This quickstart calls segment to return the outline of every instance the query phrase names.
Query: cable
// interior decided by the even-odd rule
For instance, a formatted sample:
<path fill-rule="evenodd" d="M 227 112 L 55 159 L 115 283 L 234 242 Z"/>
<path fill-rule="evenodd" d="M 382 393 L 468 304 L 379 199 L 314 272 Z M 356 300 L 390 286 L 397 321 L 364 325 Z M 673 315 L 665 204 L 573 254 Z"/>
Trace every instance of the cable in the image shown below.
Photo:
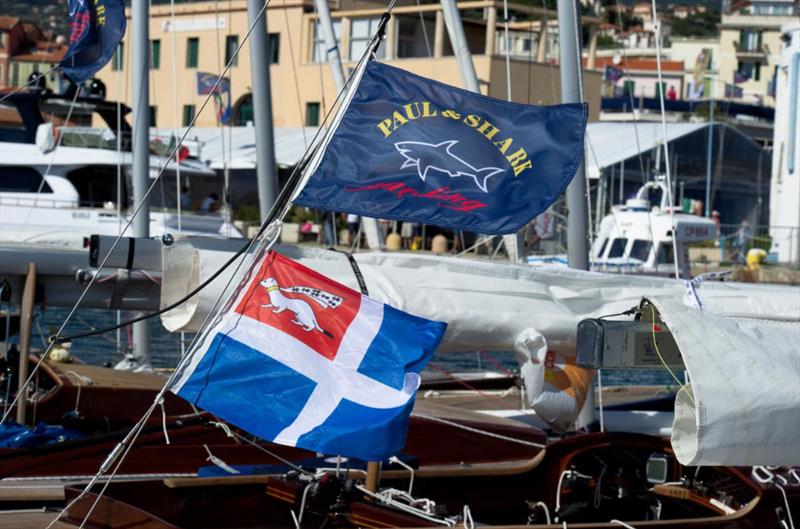
<path fill-rule="evenodd" d="M 660 351 L 657 343 L 655 330 L 656 320 L 656 315 L 655 308 L 651 303 L 652 324 L 651 329 L 653 345 L 656 353 L 663 366 L 673 378 L 681 389 L 685 389 L 685 385 L 681 382 L 671 368 L 666 363 Z M 696 403 L 691 393 L 687 389 L 686 393 L 694 406 L 696 407 Z"/>
<path fill-rule="evenodd" d="M 667 193 L 669 204 L 669 210 L 672 232 L 673 259 L 675 278 L 680 280 L 680 272 L 678 264 L 677 232 L 675 223 L 674 212 L 674 203 L 672 194 L 671 170 L 669 157 L 664 96 L 664 87 L 661 62 L 661 21 L 658 20 L 657 11 L 656 0 L 651 0 L 652 4 L 653 18 L 656 25 L 656 33 L 655 37 L 656 45 L 656 54 L 657 72 L 659 87 L 659 94 L 664 154 L 667 185 Z"/>
<path fill-rule="evenodd" d="M 42 78 L 48 75 L 60 67 L 60 64 L 52 67 L 47 71 L 42 74 L 38 75 L 34 78 L 28 81 L 25 85 L 19 86 L 13 90 L 3 95 L 0 99 L 0 103 L 1 103 L 13 95 L 20 92 L 24 89 L 38 82 Z M 80 87 L 77 87 L 76 93 L 78 92 Z"/>

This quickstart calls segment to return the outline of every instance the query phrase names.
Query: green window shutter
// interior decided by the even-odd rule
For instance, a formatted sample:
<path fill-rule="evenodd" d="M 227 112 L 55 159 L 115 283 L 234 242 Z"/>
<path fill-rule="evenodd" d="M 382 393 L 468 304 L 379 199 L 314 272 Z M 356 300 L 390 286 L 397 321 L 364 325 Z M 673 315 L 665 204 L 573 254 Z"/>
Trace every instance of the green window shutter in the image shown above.
<path fill-rule="evenodd" d="M 279 64 L 280 48 L 280 33 L 270 33 L 268 36 L 269 48 L 270 64 Z"/>
<path fill-rule="evenodd" d="M 226 65 L 230 63 L 232 67 L 238 65 L 238 55 L 236 55 L 236 51 L 238 48 L 239 42 L 238 35 L 226 35 L 225 54 L 225 63 Z M 234 61 L 231 63 L 231 59 Z"/>
<path fill-rule="evenodd" d="M 199 38 L 195 37 L 191 37 L 187 39 L 186 64 L 186 68 L 197 68 L 198 64 Z"/>
<path fill-rule="evenodd" d="M 151 105 L 149 108 L 149 126 L 152 127 L 156 127 L 157 125 L 157 107 Z"/>
<path fill-rule="evenodd" d="M 195 114 L 195 105 L 183 105 L 183 126 L 188 127 L 191 123 L 194 118 Z"/>
<path fill-rule="evenodd" d="M 320 102 L 310 102 L 306 104 L 306 115 L 305 126 L 319 126 L 320 110 Z"/>
<path fill-rule="evenodd" d="M 626 95 L 633 95 L 635 92 L 635 81 L 631 80 L 626 80 L 625 82 L 624 80 L 623 90 Z"/>
<path fill-rule="evenodd" d="M 151 41 L 151 49 L 150 64 L 150 68 L 156 70 L 160 68 L 160 61 L 161 41 L 157 39 Z"/>

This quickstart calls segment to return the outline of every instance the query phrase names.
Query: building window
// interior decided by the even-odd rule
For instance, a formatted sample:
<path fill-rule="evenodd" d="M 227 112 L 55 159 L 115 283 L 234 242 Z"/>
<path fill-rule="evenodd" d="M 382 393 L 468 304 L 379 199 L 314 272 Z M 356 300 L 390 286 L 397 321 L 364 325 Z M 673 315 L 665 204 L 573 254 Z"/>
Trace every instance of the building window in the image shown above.
<path fill-rule="evenodd" d="M 182 122 L 185 127 L 189 126 L 192 122 L 195 116 L 195 105 L 183 105 L 183 118 Z"/>
<path fill-rule="evenodd" d="M 314 127 L 319 126 L 320 112 L 320 102 L 310 102 L 306 104 L 306 114 L 305 125 L 307 126 Z"/>
<path fill-rule="evenodd" d="M 631 80 L 625 80 L 623 84 L 623 94 L 626 96 L 633 96 L 635 93 L 635 81 Z"/>
<path fill-rule="evenodd" d="M 352 19 L 350 26 L 349 60 L 353 62 L 358 61 L 366 51 L 369 43 L 376 32 L 381 18 L 362 18 L 360 19 Z M 379 46 L 376 54 L 376 58 L 380 59 L 385 57 L 385 40 L 383 40 Z"/>
<path fill-rule="evenodd" d="M 156 127 L 157 125 L 157 106 L 152 106 L 152 104 L 149 108 L 149 126 L 152 127 Z"/>
<path fill-rule="evenodd" d="M 236 53 L 239 43 L 238 35 L 227 35 L 225 42 L 225 64 L 231 64 L 231 66 L 238 66 L 238 56 Z"/>
<path fill-rule="evenodd" d="M 5 46 L 5 33 L 4 31 L 0 31 L 0 49 L 4 48 Z"/>
<path fill-rule="evenodd" d="M 280 33 L 269 33 L 269 48 L 270 64 L 279 64 L 280 48 Z"/>
<path fill-rule="evenodd" d="M 121 71 L 124 67 L 124 42 L 120 42 L 113 55 L 111 60 L 112 64 L 112 71 Z"/>
<path fill-rule="evenodd" d="M 748 80 L 760 81 L 760 71 L 761 63 L 747 62 L 739 61 L 737 71 L 737 75 Z"/>
<path fill-rule="evenodd" d="M 10 73 L 9 86 L 19 86 L 19 63 L 13 62 L 10 66 Z"/>
<path fill-rule="evenodd" d="M 161 41 L 157 39 L 151 41 L 150 68 L 156 70 L 160 68 L 160 61 Z"/>
<path fill-rule="evenodd" d="M 195 37 L 191 37 L 187 39 L 186 60 L 186 68 L 197 68 L 198 64 L 199 38 Z"/>
<path fill-rule="evenodd" d="M 323 62 L 327 60 L 326 50 L 327 51 L 319 22 L 316 22 L 314 28 L 314 34 L 312 46 L 312 62 Z M 333 21 L 334 33 L 336 39 L 337 45 L 341 45 L 341 31 L 342 25 L 341 20 L 337 20 Z"/>
<path fill-rule="evenodd" d="M 397 58 L 415 58 L 432 56 L 433 44 L 432 40 L 435 32 L 435 20 L 429 18 L 425 18 L 421 21 L 419 16 L 406 16 L 400 15 L 396 20 L 398 30 L 397 33 Z M 500 39 L 502 43 L 505 40 Z M 529 44 L 529 40 L 525 41 Z"/>
<path fill-rule="evenodd" d="M 762 41 L 762 34 L 760 31 L 746 30 L 740 30 L 740 38 L 739 51 L 746 52 L 756 52 L 761 49 Z"/>

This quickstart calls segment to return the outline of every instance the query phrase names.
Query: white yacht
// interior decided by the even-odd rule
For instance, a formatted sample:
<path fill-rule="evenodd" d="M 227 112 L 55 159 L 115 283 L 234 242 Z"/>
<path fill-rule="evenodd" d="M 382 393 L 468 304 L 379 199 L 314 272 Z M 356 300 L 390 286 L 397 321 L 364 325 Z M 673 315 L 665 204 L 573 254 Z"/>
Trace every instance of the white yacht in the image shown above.
<path fill-rule="evenodd" d="M 35 92 L 13 94 L 0 104 L 0 242 L 31 243 L 80 248 L 90 234 L 117 235 L 132 211 L 130 127 L 124 119 L 131 109 L 94 97 L 78 97 L 69 122 L 78 126 L 56 126 L 64 121 L 72 99 Z M 213 193 L 221 194 L 217 174 L 200 162 L 189 158 L 180 161 L 170 160 L 158 185 L 151 194 L 150 235 L 242 237 L 240 233 L 222 213 L 200 213 L 203 199 Z M 154 141 L 151 145 L 150 176 L 155 178 L 171 150 L 169 146 Z M 176 176 L 179 169 L 183 192 L 179 192 Z M 179 217 L 177 208 L 179 199 L 185 203 Z M 118 171 L 122 185 L 117 191 Z M 121 130 L 119 147 L 116 132 Z M 58 135 L 63 136 L 56 149 Z M 122 216 L 118 217 L 118 200 Z"/>
<path fill-rule="evenodd" d="M 688 255 L 688 244 L 697 242 L 716 239 L 717 235 L 716 225 L 710 219 L 681 212 L 677 208 L 668 204 L 666 185 L 662 182 L 648 182 L 639 189 L 635 198 L 628 199 L 625 204 L 612 206 L 611 212 L 603 218 L 590 250 L 591 269 L 595 271 L 667 276 L 674 275 L 674 262 L 676 258 L 681 277 L 691 277 Z M 566 256 L 538 256 L 531 255 L 527 258 L 530 265 L 566 265 Z M 651 206 L 650 193 L 661 193 L 660 206 Z M 677 256 L 675 256 L 673 245 L 673 215 L 675 224 Z"/>

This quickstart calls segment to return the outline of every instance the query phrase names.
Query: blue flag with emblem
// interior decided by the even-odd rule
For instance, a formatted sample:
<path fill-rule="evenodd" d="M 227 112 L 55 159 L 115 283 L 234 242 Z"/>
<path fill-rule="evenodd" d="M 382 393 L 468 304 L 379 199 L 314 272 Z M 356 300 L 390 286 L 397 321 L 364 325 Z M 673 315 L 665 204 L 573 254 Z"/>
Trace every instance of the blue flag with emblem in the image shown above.
<path fill-rule="evenodd" d="M 126 20 L 123 0 L 69 0 L 68 4 L 69 10 L 71 35 L 68 49 L 60 64 L 62 70 L 75 84 L 80 84 L 92 77 L 111 59 L 126 31 Z"/>
<path fill-rule="evenodd" d="M 362 73 L 348 106 L 331 128 L 323 150 L 309 165 L 307 182 L 294 201 L 313 208 L 348 212 L 376 218 L 413 221 L 489 234 L 513 234 L 551 205 L 568 185 L 582 160 L 587 111 L 586 104 L 537 106 L 512 103 L 476 94 L 415 75 L 371 60 Z"/>
<path fill-rule="evenodd" d="M 197 406 L 265 440 L 319 452 L 380 461 L 398 453 L 404 446 L 409 417 L 420 382 L 420 373 L 441 341 L 447 325 L 408 314 L 353 290 L 273 251 L 257 260 L 244 287 L 230 305 L 198 339 L 189 354 L 191 361 L 177 372 L 170 390 Z"/>

